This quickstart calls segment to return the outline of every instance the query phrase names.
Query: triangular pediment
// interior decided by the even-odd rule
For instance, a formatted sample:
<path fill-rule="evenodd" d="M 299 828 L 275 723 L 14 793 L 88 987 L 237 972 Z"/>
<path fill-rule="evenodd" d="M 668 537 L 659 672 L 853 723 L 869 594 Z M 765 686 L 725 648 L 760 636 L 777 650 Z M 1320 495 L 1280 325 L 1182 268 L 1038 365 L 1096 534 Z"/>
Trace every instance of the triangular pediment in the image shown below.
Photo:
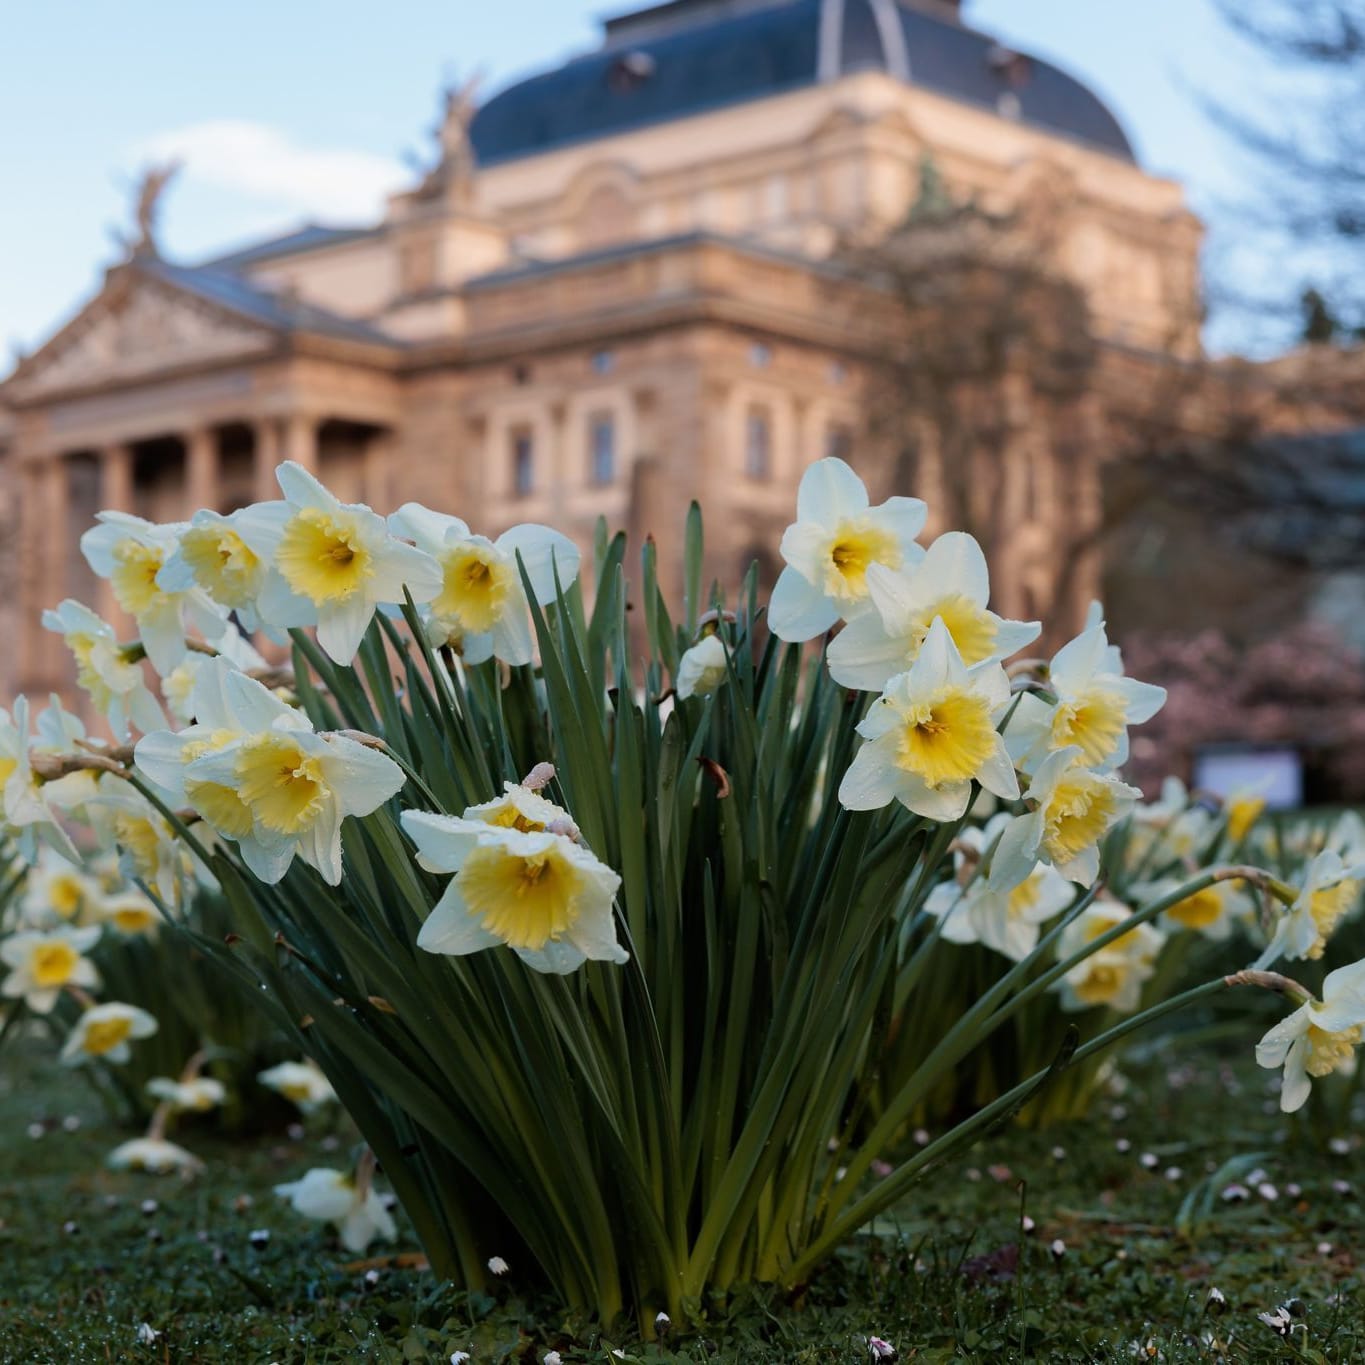
<path fill-rule="evenodd" d="M 26 402 L 63 392 L 131 382 L 190 367 L 245 358 L 271 349 L 279 333 L 270 326 L 245 319 L 180 287 L 128 267 L 110 272 L 103 290 L 48 342 L 21 363 L 4 389 L 15 402 Z"/>

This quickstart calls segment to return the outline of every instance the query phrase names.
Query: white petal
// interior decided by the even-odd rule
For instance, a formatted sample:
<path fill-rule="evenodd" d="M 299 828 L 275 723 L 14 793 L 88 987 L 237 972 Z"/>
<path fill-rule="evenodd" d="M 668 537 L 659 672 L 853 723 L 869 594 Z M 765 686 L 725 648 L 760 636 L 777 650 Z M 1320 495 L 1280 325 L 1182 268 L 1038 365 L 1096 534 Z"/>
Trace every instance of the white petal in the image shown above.
<path fill-rule="evenodd" d="M 1012 801 L 1019 799 L 1019 789 L 1014 766 L 1002 739 L 997 736 L 994 749 L 976 775 L 978 780 L 986 790 L 1003 799 Z"/>
<path fill-rule="evenodd" d="M 870 810 L 881 809 L 895 799 L 901 786 L 901 774 L 880 748 L 870 742 L 864 745 L 855 756 L 840 785 L 838 799 L 843 808 L 851 810 Z"/>
<path fill-rule="evenodd" d="M 420 549 L 389 539 L 377 559 L 374 576 L 367 585 L 367 594 L 372 601 L 400 604 L 405 600 L 405 590 L 417 604 L 429 601 L 439 593 L 443 585 L 443 574 L 440 566 L 434 558 Z"/>
<path fill-rule="evenodd" d="M 845 461 L 835 458 L 825 458 L 815 462 L 806 469 L 800 482 L 797 501 L 797 521 L 832 527 L 842 518 L 859 516 L 868 506 L 868 494 L 862 481 Z"/>
<path fill-rule="evenodd" d="M 840 686 L 865 691 L 880 692 L 890 678 L 908 668 L 913 645 L 911 637 L 889 635 L 879 611 L 868 612 L 848 623 L 830 643 L 827 653 L 827 661 L 831 676 Z M 868 582 L 872 583 L 872 572 L 881 567 L 873 564 L 868 572 Z"/>
<path fill-rule="evenodd" d="M 401 826 L 417 847 L 419 864 L 430 872 L 457 872 L 488 827 L 482 823 L 442 814 L 417 811 L 404 811 L 400 817 Z"/>
<path fill-rule="evenodd" d="M 780 640 L 800 643 L 812 639 L 830 629 L 840 617 L 837 606 L 816 587 L 789 565 L 779 576 L 771 597 L 768 610 L 768 626 Z"/>
<path fill-rule="evenodd" d="M 374 603 L 357 592 L 344 601 L 323 603 L 318 610 L 317 639 L 319 644 L 333 661 L 345 665 L 353 661 L 374 613 Z"/>
<path fill-rule="evenodd" d="M 1080 692 L 1098 672 L 1102 671 L 1107 644 L 1103 624 L 1089 628 L 1062 647 L 1052 659 L 1050 667 L 1050 679 L 1058 691 L 1065 694 Z"/>
<path fill-rule="evenodd" d="M 437 555 L 443 546 L 448 532 L 452 531 L 461 540 L 469 535 L 469 526 L 460 519 L 436 512 L 417 502 L 407 502 L 388 518 L 389 529 L 393 534 L 411 539 L 419 548 L 432 555 Z"/>
<path fill-rule="evenodd" d="M 560 584 L 566 591 L 578 576 L 581 555 L 574 543 L 561 533 L 548 527 L 534 524 L 522 524 L 511 528 L 496 540 L 497 548 L 514 560 L 520 554 L 538 604 L 545 605 L 556 599 L 555 575 L 557 571 Z"/>
<path fill-rule="evenodd" d="M 276 478 L 285 497 L 296 508 L 316 508 L 335 513 L 341 505 L 334 495 L 322 485 L 316 477 L 295 461 L 285 461 L 276 468 Z"/>
<path fill-rule="evenodd" d="M 1038 851 L 1043 835 L 1043 817 L 1038 811 L 1013 818 L 1000 837 L 991 858 L 989 885 L 993 891 L 1008 891 L 1021 884 L 1030 876 L 1038 861 Z"/>
<path fill-rule="evenodd" d="M 912 562 L 920 562 L 923 558 L 923 550 L 915 544 L 915 538 L 923 528 L 927 518 L 927 506 L 921 499 L 897 496 L 870 510 L 868 516 L 876 525 L 892 533 L 900 543 L 903 553 L 907 554 Z"/>
<path fill-rule="evenodd" d="M 924 559 L 916 571 L 916 584 L 933 585 L 934 595 L 939 596 L 946 592 L 961 593 L 979 607 L 985 607 L 989 599 L 989 573 L 984 553 L 975 538 L 964 532 L 954 531 L 942 534 L 929 546 Z"/>
<path fill-rule="evenodd" d="M 454 879 L 450 882 L 441 898 L 423 924 L 416 940 L 417 946 L 428 952 L 456 956 L 468 954 L 500 944 L 501 940 L 487 930 L 468 911 Z"/>

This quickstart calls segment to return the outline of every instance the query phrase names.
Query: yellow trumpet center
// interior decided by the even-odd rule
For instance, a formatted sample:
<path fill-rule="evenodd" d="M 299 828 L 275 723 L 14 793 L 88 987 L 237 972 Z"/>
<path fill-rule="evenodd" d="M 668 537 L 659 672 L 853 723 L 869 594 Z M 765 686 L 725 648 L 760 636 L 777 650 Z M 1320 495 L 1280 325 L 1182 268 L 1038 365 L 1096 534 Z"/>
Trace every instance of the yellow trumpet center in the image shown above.
<path fill-rule="evenodd" d="M 900 567 L 902 560 L 901 546 L 896 536 L 866 518 L 839 522 L 828 545 L 825 579 L 826 591 L 837 599 L 846 602 L 857 602 L 867 595 L 866 572 L 869 565 L 875 562 L 894 570 Z"/>
<path fill-rule="evenodd" d="M 529 857 L 496 845 L 477 847 L 467 858 L 459 874 L 459 886 L 469 910 L 493 934 L 513 948 L 538 950 L 570 929 L 579 917 L 579 902 L 585 888 L 584 874 L 555 846 Z"/>
<path fill-rule="evenodd" d="M 219 602 L 233 608 L 244 608 L 252 602 L 258 589 L 261 575 L 261 561 L 236 532 L 224 526 L 193 527 L 181 537 L 181 552 L 199 584 Z"/>
<path fill-rule="evenodd" d="M 467 544 L 449 552 L 443 558 L 443 587 L 431 607 L 437 617 L 456 620 L 465 632 L 479 634 L 488 632 L 500 620 L 512 594 L 515 582 L 515 566 L 509 563 L 491 546 Z"/>
<path fill-rule="evenodd" d="M 166 596 L 156 584 L 156 578 L 164 562 L 164 553 L 158 548 L 144 545 L 132 539 L 124 539 L 113 550 L 114 567 L 110 578 L 116 600 L 123 610 L 134 616 L 147 612 L 162 602 Z"/>
<path fill-rule="evenodd" d="M 1105 783 L 1084 771 L 1076 771 L 1058 782 L 1045 807 L 1043 846 L 1054 864 L 1063 865 L 1100 839 L 1108 828 L 1116 807 L 1114 795 Z"/>
<path fill-rule="evenodd" d="M 34 948 L 29 963 L 30 973 L 36 985 L 43 988 L 53 988 L 66 984 L 70 979 L 80 959 L 79 954 L 68 943 L 60 940 L 41 944 Z"/>
<path fill-rule="evenodd" d="M 1188 928 L 1196 930 L 1206 929 L 1218 921 L 1223 911 L 1223 899 L 1213 886 L 1198 891 L 1172 906 L 1166 913 L 1171 919 Z"/>
<path fill-rule="evenodd" d="M 19 765 L 17 759 L 0 756 L 0 791 L 6 785 L 10 778 L 17 770 Z"/>
<path fill-rule="evenodd" d="M 1007 902 L 1007 916 L 1012 919 L 1022 918 L 1037 905 L 1040 898 L 1039 877 L 1032 875 L 1010 891 Z"/>
<path fill-rule="evenodd" d="M 1059 702 L 1052 716 L 1053 749 L 1079 745 L 1086 763 L 1098 764 L 1111 757 L 1117 750 L 1126 725 L 1126 709 L 1122 696 L 1103 688 L 1093 688 L 1069 702 Z"/>
<path fill-rule="evenodd" d="M 1227 807 L 1227 831 L 1231 842 L 1235 844 L 1241 841 L 1266 808 L 1267 802 L 1262 796 L 1229 800 Z"/>
<path fill-rule="evenodd" d="M 286 526 L 277 550 L 276 562 L 287 583 L 295 592 L 316 604 L 344 601 L 353 596 L 374 573 L 373 555 L 364 545 L 354 518 L 342 514 L 334 516 L 316 508 L 305 508 L 294 515 Z"/>
<path fill-rule="evenodd" d="M 92 1055 L 100 1056 L 108 1053 L 128 1039 L 132 1029 L 132 1020 L 125 1016 L 114 1016 L 99 1019 L 91 1022 L 86 1026 L 82 1042 L 83 1050 Z"/>
<path fill-rule="evenodd" d="M 118 906 L 110 913 L 110 918 L 117 929 L 124 934 L 132 934 L 143 933 L 155 927 L 157 918 L 155 910 L 151 906 L 127 904 Z"/>
<path fill-rule="evenodd" d="M 121 812 L 115 816 L 115 833 L 117 841 L 129 855 L 139 875 L 146 881 L 155 881 L 159 863 L 162 839 L 158 830 L 149 819 Z"/>
<path fill-rule="evenodd" d="M 1306 955 L 1309 959 L 1318 959 L 1322 957 L 1327 942 L 1337 925 L 1353 906 L 1360 889 L 1360 883 L 1351 879 L 1345 879 L 1332 886 L 1315 891 L 1311 896 L 1309 909 L 1317 931 L 1315 941 Z"/>
<path fill-rule="evenodd" d="M 248 738 L 237 755 L 236 771 L 239 782 L 237 794 L 251 816 L 265 828 L 280 834 L 293 835 L 309 829 L 320 816 L 332 791 L 324 779 L 320 758 L 306 754 L 297 742 L 285 735 L 266 733 Z"/>
<path fill-rule="evenodd" d="M 1307 1034 L 1307 1052 L 1305 1067 L 1309 1074 L 1315 1077 L 1322 1077 L 1348 1064 L 1352 1057 L 1354 1048 L 1361 1040 L 1363 1031 L 1360 1025 L 1338 1032 L 1330 1032 L 1310 1024 Z"/>
<path fill-rule="evenodd" d="M 965 663 L 972 666 L 990 657 L 995 650 L 998 633 L 997 624 L 988 612 L 963 594 L 950 594 L 932 604 L 922 612 L 916 621 L 916 649 L 922 645 L 935 617 L 941 618 Z"/>
<path fill-rule="evenodd" d="M 1091 961 L 1088 965 L 1085 977 L 1071 986 L 1079 1002 L 1089 1006 L 1103 1005 L 1111 1002 L 1120 994 L 1126 978 L 1126 969 L 1121 963 L 1114 961 Z"/>
<path fill-rule="evenodd" d="M 987 700 L 967 691 L 948 692 L 932 701 L 919 703 L 908 712 L 900 741 L 898 760 L 902 768 L 919 776 L 931 787 L 946 783 L 963 781 L 975 775 L 994 750 L 996 737 Z"/>

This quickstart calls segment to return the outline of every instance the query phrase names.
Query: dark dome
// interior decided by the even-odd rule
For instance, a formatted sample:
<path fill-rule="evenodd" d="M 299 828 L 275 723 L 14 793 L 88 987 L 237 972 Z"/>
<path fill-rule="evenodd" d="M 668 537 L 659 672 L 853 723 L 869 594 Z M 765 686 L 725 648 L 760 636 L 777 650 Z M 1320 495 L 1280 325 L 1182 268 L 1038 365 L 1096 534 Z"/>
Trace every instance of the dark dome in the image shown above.
<path fill-rule="evenodd" d="M 940 16 L 901 0 L 673 0 L 609 23 L 603 49 L 506 88 L 480 108 L 470 131 L 480 163 L 486 165 L 796 89 L 860 70 L 884 70 L 922 88 L 1076 140 L 1131 161 L 1134 153 L 1114 115 L 1084 86 L 1052 65 L 1005 50 L 989 37 L 960 25 L 950 12 Z"/>

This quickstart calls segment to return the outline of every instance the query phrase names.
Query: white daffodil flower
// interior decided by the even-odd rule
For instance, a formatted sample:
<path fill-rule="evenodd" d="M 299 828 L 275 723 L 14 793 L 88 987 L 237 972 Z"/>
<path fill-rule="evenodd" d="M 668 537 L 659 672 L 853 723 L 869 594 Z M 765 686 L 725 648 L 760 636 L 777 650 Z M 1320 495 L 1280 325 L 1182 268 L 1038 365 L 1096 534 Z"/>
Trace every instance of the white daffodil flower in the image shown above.
<path fill-rule="evenodd" d="M 1237 882 L 1229 880 L 1216 882 L 1184 898 L 1162 913 L 1160 920 L 1163 929 L 1169 933 L 1185 930 L 1193 931 L 1212 941 L 1225 941 L 1245 918 L 1249 910 L 1253 909 Z M 1181 878 L 1171 877 L 1158 882 L 1133 888 L 1130 897 L 1134 902 L 1147 903 L 1168 895 L 1180 885 Z"/>
<path fill-rule="evenodd" d="M 187 654 L 186 622 L 192 625 L 209 641 L 218 639 L 227 627 L 227 608 L 216 605 L 205 591 L 192 585 L 173 591 L 163 586 L 159 578 L 185 527 L 179 524 L 158 525 L 124 512 L 106 511 L 98 513 L 98 525 L 82 534 L 80 548 L 94 573 L 110 582 L 118 605 L 135 620 L 143 648 L 156 671 L 163 676 L 173 670 Z"/>
<path fill-rule="evenodd" d="M 72 806 L 82 804 L 91 787 L 83 774 L 74 774 L 44 782 L 33 770 L 33 755 L 47 752 L 31 735 L 29 700 L 23 694 L 15 699 L 13 717 L 0 708 L 0 830 L 13 836 L 24 860 L 31 865 L 38 860 L 40 839 L 71 863 L 79 865 L 79 854 L 62 824 L 60 814 Z"/>
<path fill-rule="evenodd" d="M 235 630 L 229 630 L 216 644 L 219 653 L 214 657 L 194 651 L 170 674 L 162 679 L 161 690 L 172 718 L 181 725 L 188 725 L 195 719 L 194 702 L 194 688 L 200 672 L 215 658 L 222 660 L 234 670 L 245 672 L 268 667 L 266 661 L 247 639 Z"/>
<path fill-rule="evenodd" d="M 1365 871 L 1365 862 L 1347 866 L 1337 852 L 1326 848 L 1312 859 L 1304 870 L 1302 886 L 1292 905 L 1281 914 L 1269 944 L 1255 964 L 1257 968 L 1264 968 L 1280 958 L 1317 960 L 1322 957 L 1328 940 L 1340 922 L 1359 902 Z"/>
<path fill-rule="evenodd" d="M 138 890 L 130 889 L 104 899 L 98 908 L 98 922 L 106 924 L 123 937 L 154 937 L 161 926 L 162 916 L 154 902 Z"/>
<path fill-rule="evenodd" d="M 101 931 L 98 926 L 81 927 L 64 926 L 47 931 L 20 931 L 0 941 L 0 961 L 12 970 L 0 984 L 0 996 L 22 1000 L 34 1013 L 45 1014 L 52 1010 L 63 988 L 70 986 L 89 990 L 98 987 L 99 977 L 94 965 L 84 956 L 99 939 Z"/>
<path fill-rule="evenodd" d="M 463 955 L 497 945 L 509 946 L 535 971 L 563 974 L 576 970 L 588 958 L 622 965 L 629 956 L 616 940 L 613 903 L 621 878 L 569 835 L 490 824 L 481 820 L 406 810 L 400 819 L 418 848 L 418 863 L 429 871 L 456 874 L 418 933 L 417 946 L 436 954 Z"/>
<path fill-rule="evenodd" d="M 1348 1071 L 1355 1063 L 1354 1050 L 1365 1032 L 1365 960 L 1333 970 L 1324 980 L 1322 1002 L 1309 998 L 1293 1013 L 1269 1030 L 1256 1047 L 1256 1061 L 1265 1069 L 1284 1068 L 1280 1105 L 1283 1112 L 1294 1112 L 1305 1103 L 1311 1088 L 1311 1078 L 1320 1078 L 1338 1070 Z"/>
<path fill-rule="evenodd" d="M 798 490 L 797 519 L 784 533 L 780 549 L 786 565 L 776 583 L 768 608 L 768 623 L 774 634 L 785 641 L 804 642 L 826 632 L 840 619 L 849 620 L 871 606 L 866 570 L 874 562 L 894 571 L 917 563 L 925 552 L 914 540 L 924 525 L 928 509 L 919 498 L 893 497 L 877 507 L 871 507 L 864 483 L 845 462 L 835 457 L 815 461 L 804 473 Z"/>
<path fill-rule="evenodd" d="M 91 826 L 102 848 L 118 850 L 120 867 L 125 878 L 144 883 L 167 905 L 179 905 L 187 887 L 193 882 L 195 869 L 192 857 L 179 840 L 173 828 L 154 806 L 136 790 L 120 783 L 86 804 Z"/>
<path fill-rule="evenodd" d="M 434 512 L 418 503 L 407 503 L 388 519 L 392 533 L 409 538 L 439 565 L 443 582 L 427 606 L 427 633 L 431 644 L 456 646 L 465 661 L 473 665 L 494 657 L 512 666 L 531 663 L 533 648 L 529 608 L 517 559 L 519 555 L 538 605 L 544 606 L 556 600 L 558 585 L 566 590 L 578 577 L 581 553 L 570 539 L 549 527 L 533 524 L 516 525 L 494 540 L 473 534 L 464 520 Z"/>
<path fill-rule="evenodd" d="M 865 691 L 881 691 L 891 677 L 908 669 L 920 652 L 935 617 L 942 620 L 967 666 L 1005 659 L 1039 637 L 1041 624 L 1005 620 L 987 609 L 990 589 L 986 559 L 976 539 L 962 532 L 949 532 L 935 539 L 918 565 L 894 570 L 873 562 L 865 572 L 872 609 L 854 618 L 832 641 L 826 654 L 832 678 L 842 686 Z"/>
<path fill-rule="evenodd" d="M 73 1066 L 95 1059 L 115 1064 L 125 1064 L 131 1057 L 130 1041 L 150 1037 L 158 1031 L 158 1021 L 148 1012 L 138 1007 L 118 1002 L 107 1002 L 91 1006 L 82 1013 L 65 1040 L 59 1057 L 63 1064 Z"/>
<path fill-rule="evenodd" d="M 1356 810 L 1347 810 L 1340 815 L 1333 825 L 1324 844 L 1324 851 L 1335 851 L 1346 865 L 1365 863 L 1365 821 Z"/>
<path fill-rule="evenodd" d="M 1116 768 L 1126 760 L 1129 746 L 1128 727 L 1151 719 L 1166 701 L 1166 689 L 1125 677 L 1109 667 L 1116 662 L 1116 651 L 1108 643 L 1103 621 L 1097 621 L 1058 651 L 1049 664 L 1048 686 L 1058 700 L 1052 706 L 1033 693 L 1023 693 L 1006 731 L 1011 753 L 1022 770 L 1032 773 L 1050 754 L 1067 747 L 1078 747 L 1087 766 L 1104 770 Z"/>
<path fill-rule="evenodd" d="M 198 588 L 220 607 L 235 614 L 244 632 L 255 633 L 263 624 L 257 610 L 257 600 L 266 582 L 269 558 L 252 548 L 243 534 L 242 523 L 246 520 L 248 535 L 261 526 L 273 523 L 272 530 L 282 531 L 291 511 L 285 502 L 240 509 L 225 515 L 205 508 L 196 512 L 188 525 L 179 525 L 173 550 L 156 576 L 157 586 L 166 592 L 181 593 Z"/>
<path fill-rule="evenodd" d="M 374 1240 L 394 1241 L 397 1236 L 397 1228 L 380 1195 L 371 1186 L 362 1193 L 358 1183 L 351 1174 L 330 1168 L 312 1168 L 300 1180 L 275 1186 L 273 1191 L 279 1196 L 288 1199 L 295 1211 L 308 1218 L 334 1224 L 343 1247 L 354 1253 L 363 1253 Z"/>
<path fill-rule="evenodd" d="M 190 1176 L 203 1170 L 203 1162 L 184 1148 L 161 1138 L 145 1137 L 123 1143 L 105 1158 L 107 1165 L 114 1170 L 137 1170 L 155 1174 L 183 1173 Z"/>
<path fill-rule="evenodd" d="M 197 1077 L 186 1080 L 179 1080 L 168 1077 L 155 1077 L 148 1081 L 145 1088 L 148 1095 L 168 1105 L 173 1112 L 207 1112 L 219 1106 L 225 1101 L 227 1094 L 226 1087 L 218 1080 L 207 1077 Z"/>
<path fill-rule="evenodd" d="M 1015 771 L 995 723 L 1009 703 L 1009 681 L 998 663 L 968 669 L 941 618 L 936 618 L 911 669 L 893 678 L 856 729 L 867 742 L 860 748 L 839 787 L 839 802 L 850 810 L 875 810 L 897 799 L 914 813 L 941 822 L 955 821 L 967 811 L 973 780 L 1002 799 L 1015 800 L 1019 794 Z"/>
<path fill-rule="evenodd" d="M 207 658 L 198 669 L 186 708 L 196 723 L 179 732 L 160 730 L 143 737 L 134 749 L 136 766 L 177 806 L 192 806 L 215 831 L 225 838 L 250 840 L 256 825 L 251 808 L 241 796 L 237 781 L 212 781 L 190 775 L 187 766 L 195 760 L 259 733 L 275 731 L 312 731 L 308 718 L 261 684 L 247 677 L 227 657 Z"/>
<path fill-rule="evenodd" d="M 680 700 L 695 696 L 704 696 L 714 692 L 724 683 L 728 675 L 727 652 L 724 643 L 716 633 L 707 635 L 684 652 L 679 661 L 675 682 L 675 693 Z"/>
<path fill-rule="evenodd" d="M 298 463 L 284 462 L 275 472 L 286 501 L 252 505 L 236 512 L 234 531 L 257 557 L 270 563 L 255 605 L 262 623 L 280 629 L 316 625 L 318 644 L 337 663 L 350 664 L 378 606 L 403 603 L 405 590 L 419 603 L 428 601 L 441 590 L 441 571 L 429 555 L 389 535 L 384 519 L 362 504 L 343 504 Z"/>
<path fill-rule="evenodd" d="M 84 925 L 100 921 L 105 892 L 98 881 L 50 848 L 40 850 L 38 863 L 30 869 L 21 903 L 24 923 L 33 928 L 49 928 L 59 922 Z"/>
<path fill-rule="evenodd" d="M 1224 801 L 1223 810 L 1229 842 L 1234 848 L 1242 842 L 1265 810 L 1268 804 L 1265 792 L 1268 782 L 1260 782 L 1252 785 L 1241 787 L 1230 793 Z M 1360 854 L 1354 861 L 1365 858 L 1365 848 L 1361 848 Z"/>
<path fill-rule="evenodd" d="M 337 1101 L 336 1092 L 319 1067 L 310 1060 L 298 1062 L 283 1062 L 257 1074 L 258 1082 L 288 1099 L 307 1116 L 325 1105 Z"/>
<path fill-rule="evenodd" d="M 43 612 L 42 623 L 46 629 L 61 634 L 76 663 L 78 684 L 90 697 L 96 709 L 108 722 L 116 738 L 127 740 L 130 723 L 145 733 L 165 726 L 165 717 L 157 700 L 149 689 L 140 663 L 129 660 L 129 650 L 119 646 L 113 627 L 88 608 L 72 599 L 65 599 L 57 609 Z"/>
<path fill-rule="evenodd" d="M 984 875 L 977 875 L 981 859 L 1010 820 L 1004 813 L 993 816 L 983 829 L 968 825 L 957 838 L 967 851 L 954 854 L 957 877 L 934 888 L 925 902 L 925 911 L 942 919 L 941 937 L 956 944 L 980 943 L 1016 961 L 1022 961 L 1036 947 L 1040 932 L 1039 926 L 1065 909 L 1075 896 L 1074 886 L 1049 866 L 1040 863 L 1024 881 L 1008 891 L 993 890 Z"/>
<path fill-rule="evenodd" d="M 221 836 L 235 840 L 247 865 L 266 884 L 278 882 L 298 855 L 333 885 L 339 884 L 342 870 L 341 821 L 347 816 L 369 815 L 404 786 L 404 773 L 392 759 L 346 736 L 316 734 L 306 716 L 220 658 L 200 670 L 192 702 L 199 723 L 178 734 L 163 731 L 144 737 L 135 750 L 136 765 L 177 803 L 182 800 L 195 808 Z"/>
<path fill-rule="evenodd" d="M 990 880 L 993 889 L 1004 890 L 1020 884 L 1040 861 L 1047 862 L 1069 880 L 1089 887 L 1098 875 L 1100 858 L 1099 844 L 1107 832 L 1130 811 L 1141 792 L 1107 773 L 1098 773 L 1082 766 L 1080 748 L 1069 747 L 1051 755 L 1040 765 L 1022 799 L 1032 808 L 1027 813 L 1013 817 L 999 839 L 991 859 Z"/>
<path fill-rule="evenodd" d="M 1062 1008 L 1073 1012 L 1102 1006 L 1125 1014 L 1139 1007 L 1142 984 L 1152 977 L 1157 959 L 1166 937 L 1149 923 L 1140 923 L 1082 961 L 1067 973 L 1061 984 Z M 1105 897 L 1096 900 L 1063 929 L 1058 941 L 1058 958 L 1064 961 L 1101 936 L 1132 918 L 1132 911 L 1115 900 Z"/>

